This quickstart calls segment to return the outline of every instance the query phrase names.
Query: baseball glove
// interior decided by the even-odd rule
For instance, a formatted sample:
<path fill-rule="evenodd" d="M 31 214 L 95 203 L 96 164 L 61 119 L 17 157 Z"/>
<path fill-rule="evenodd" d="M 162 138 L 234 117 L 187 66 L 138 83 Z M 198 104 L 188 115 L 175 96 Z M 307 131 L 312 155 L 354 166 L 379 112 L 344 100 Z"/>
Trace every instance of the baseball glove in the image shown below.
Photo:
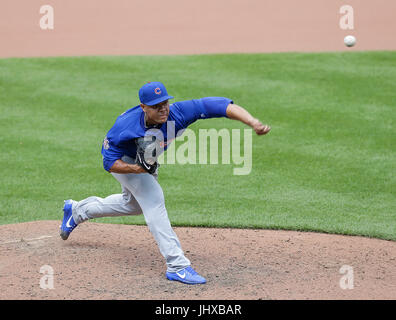
<path fill-rule="evenodd" d="M 157 161 L 158 153 L 158 149 L 159 145 L 157 141 L 156 136 L 147 136 L 134 139 L 137 146 L 136 163 L 139 165 L 149 173 L 154 174 L 159 166 Z"/>

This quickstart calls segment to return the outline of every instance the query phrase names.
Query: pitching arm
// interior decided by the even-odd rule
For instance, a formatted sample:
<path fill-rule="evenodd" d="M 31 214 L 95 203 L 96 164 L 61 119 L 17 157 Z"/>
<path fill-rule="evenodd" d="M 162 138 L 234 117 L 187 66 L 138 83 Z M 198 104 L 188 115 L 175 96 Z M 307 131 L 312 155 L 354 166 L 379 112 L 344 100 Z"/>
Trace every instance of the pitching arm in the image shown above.
<path fill-rule="evenodd" d="M 228 118 L 240 121 L 249 126 L 255 131 L 257 135 L 263 135 L 268 133 L 271 129 L 271 127 L 267 125 L 262 124 L 261 121 L 256 118 L 253 117 L 247 110 L 242 107 L 235 104 L 230 103 L 227 107 L 226 112 Z"/>

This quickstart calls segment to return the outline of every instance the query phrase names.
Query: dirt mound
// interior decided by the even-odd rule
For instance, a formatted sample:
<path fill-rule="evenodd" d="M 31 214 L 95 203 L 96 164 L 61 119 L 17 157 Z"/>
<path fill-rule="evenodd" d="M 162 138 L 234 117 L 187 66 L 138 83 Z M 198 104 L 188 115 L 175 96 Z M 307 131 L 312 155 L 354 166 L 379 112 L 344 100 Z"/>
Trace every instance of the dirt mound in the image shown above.
<path fill-rule="evenodd" d="M 147 227 L 96 223 L 89 222 L 79 225 L 66 242 L 58 236 L 59 221 L 36 221 L 25 223 L 5 225 L 0 226 L 0 299 L 176 299 L 244 300 L 263 299 L 396 299 L 396 242 L 357 237 L 313 233 L 282 231 L 175 227 L 187 257 L 191 260 L 194 268 L 209 280 L 206 285 L 191 286 L 165 280 L 165 263 Z M 54 289 L 42 289 L 52 285 Z M 343 289 L 346 285 L 354 289 Z"/>

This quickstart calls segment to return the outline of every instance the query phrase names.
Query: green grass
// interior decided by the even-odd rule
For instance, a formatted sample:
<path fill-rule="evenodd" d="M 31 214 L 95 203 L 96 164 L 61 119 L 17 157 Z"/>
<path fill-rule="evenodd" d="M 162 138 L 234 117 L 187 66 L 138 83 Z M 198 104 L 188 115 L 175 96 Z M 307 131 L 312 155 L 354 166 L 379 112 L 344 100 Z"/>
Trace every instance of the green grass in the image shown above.
<path fill-rule="evenodd" d="M 308 53 L 177 56 L 92 57 L 8 59 L 0 59 L 0 163 L 1 167 L 0 190 L 0 224 L 47 219 L 60 219 L 63 200 L 69 198 L 79 200 L 94 195 L 102 197 L 120 192 L 120 184 L 103 170 L 100 151 L 102 139 L 120 113 L 138 104 L 138 89 L 145 81 L 163 81 L 176 101 L 207 96 L 224 96 L 230 98 L 272 127 L 271 134 L 261 137 L 253 136 L 253 168 L 250 175 L 233 176 L 234 165 L 162 165 L 159 180 L 164 190 L 168 212 L 173 225 L 209 226 L 284 229 L 359 235 L 396 240 L 396 52 Z M 243 124 L 225 119 L 212 119 L 196 121 L 190 128 L 197 132 L 201 128 L 246 129 Z M 144 224 L 143 216 L 96 219 L 97 222 Z"/>

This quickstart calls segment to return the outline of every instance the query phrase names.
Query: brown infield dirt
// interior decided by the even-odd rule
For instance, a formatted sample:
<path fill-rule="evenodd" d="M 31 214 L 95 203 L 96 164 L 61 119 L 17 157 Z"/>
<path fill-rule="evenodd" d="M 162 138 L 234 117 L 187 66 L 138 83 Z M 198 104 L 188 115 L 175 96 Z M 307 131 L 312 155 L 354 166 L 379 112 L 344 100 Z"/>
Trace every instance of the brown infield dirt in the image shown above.
<path fill-rule="evenodd" d="M 147 226 L 116 225 L 87 222 L 79 225 L 65 242 L 60 238 L 58 232 L 60 221 L 37 221 L 25 223 L 5 225 L 0 226 L 0 287 L 0 299 L 86 299 L 183 300 L 206 299 L 210 300 L 301 299 L 396 299 L 396 242 L 360 237 L 288 231 L 174 227 L 181 242 L 186 255 L 192 262 L 193 267 L 209 281 L 203 285 L 189 285 L 167 280 L 165 276 L 165 263 Z M 48 264 L 53 270 L 53 289 L 42 289 L 40 283 L 48 284 L 48 272 L 40 268 Z M 353 281 L 341 281 L 346 274 L 339 273 L 344 265 L 353 267 Z M 343 289 L 339 283 L 353 285 L 353 289 Z"/>
<path fill-rule="evenodd" d="M 58 235 L 59 221 L 37 221 L 0 226 L 0 299 L 204 299 L 217 300 L 254 299 L 396 299 L 396 242 L 358 237 L 291 231 L 194 228 L 175 227 L 187 257 L 191 260 L 194 268 L 208 280 L 207 284 L 192 286 L 165 280 L 165 263 L 151 234 L 146 226 L 117 225 L 87 222 L 79 226 L 65 242 Z M 180 0 L 153 0 L 149 2 L 118 0 L 25 1 L 3 0 L 0 6 L 0 35 L 2 39 L 0 57 L 96 55 L 227 53 L 306 51 L 396 50 L 394 38 L 396 23 L 394 16 L 396 2 L 388 0 L 366 1 L 294 0 L 203 0 L 199 2 Z M 345 4 L 352 5 L 355 15 L 355 30 L 340 30 L 340 7 Z M 44 3 L 54 7 L 54 30 L 41 30 L 39 26 L 40 14 L 39 9 Z M 48 275 L 39 272 L 45 264 L 52 267 L 54 289 L 41 289 L 40 280 Z M 346 274 L 341 273 L 343 265 L 352 267 L 353 289 L 340 288 Z M 348 33 L 357 37 L 357 46 L 346 49 L 342 40 Z"/>

